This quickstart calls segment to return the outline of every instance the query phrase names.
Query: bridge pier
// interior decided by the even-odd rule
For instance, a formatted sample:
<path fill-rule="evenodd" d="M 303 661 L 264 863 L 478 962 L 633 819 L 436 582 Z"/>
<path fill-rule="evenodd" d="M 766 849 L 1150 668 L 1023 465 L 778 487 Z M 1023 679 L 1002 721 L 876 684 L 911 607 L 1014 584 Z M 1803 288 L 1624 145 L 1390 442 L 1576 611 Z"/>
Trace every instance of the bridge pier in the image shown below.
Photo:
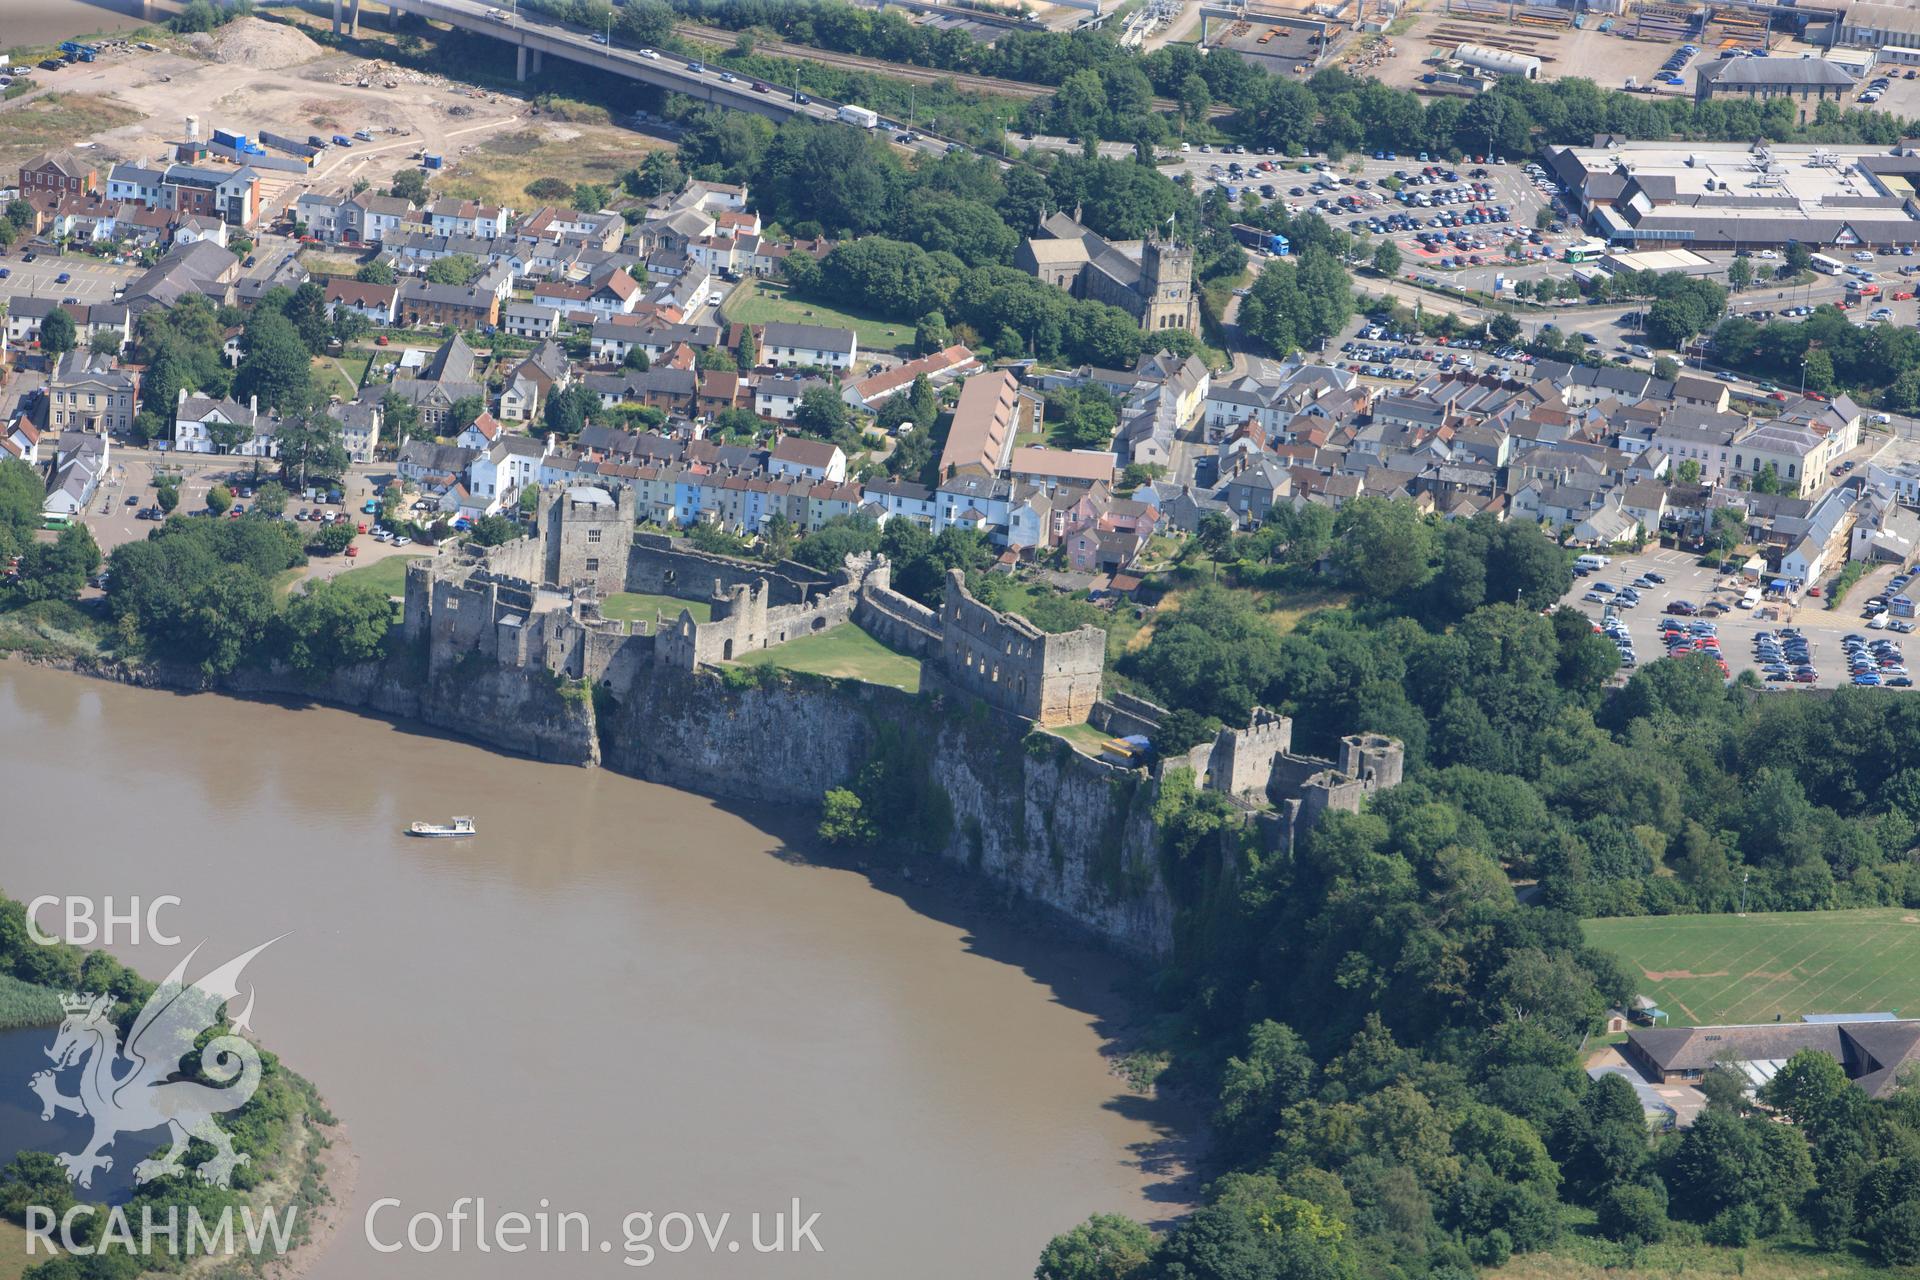
<path fill-rule="evenodd" d="M 540 74 L 543 68 L 543 51 L 537 48 L 531 50 L 532 56 L 532 61 L 531 70 L 536 75 Z"/>
<path fill-rule="evenodd" d="M 332 0 L 331 13 L 331 33 L 336 37 L 340 35 L 342 30 L 341 13 L 341 0 Z"/>
<path fill-rule="evenodd" d="M 517 51 L 517 60 L 516 79 L 522 83 L 526 80 L 528 72 L 528 48 L 524 45 L 520 45 Z"/>

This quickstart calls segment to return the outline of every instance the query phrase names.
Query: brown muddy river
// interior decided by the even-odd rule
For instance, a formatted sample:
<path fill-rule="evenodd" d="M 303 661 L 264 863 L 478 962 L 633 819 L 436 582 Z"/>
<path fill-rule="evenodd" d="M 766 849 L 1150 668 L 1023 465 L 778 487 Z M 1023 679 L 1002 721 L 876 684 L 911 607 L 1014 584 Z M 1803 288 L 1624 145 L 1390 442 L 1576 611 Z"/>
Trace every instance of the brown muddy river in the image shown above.
<path fill-rule="evenodd" d="M 137 690 L 0 660 L 0 775 L 8 779 L 0 839 L 0 887 L 13 896 L 180 897 L 161 920 L 182 946 L 119 943 L 110 949 L 157 980 L 197 941 L 212 965 L 285 932 L 249 969 L 258 1038 L 313 1080 L 348 1127 L 361 1164 L 353 1207 L 313 1278 L 631 1275 L 623 1221 L 631 1212 L 732 1214 L 726 1239 L 675 1254 L 656 1249 L 646 1271 L 695 1277 L 1024 1278 L 1045 1240 L 1097 1211 L 1165 1221 L 1189 1188 L 1173 1180 L 1171 1114 L 1126 1092 L 1101 1058 L 1103 1018 L 1119 1015 L 1113 963 L 1093 952 L 1023 937 L 912 885 L 905 900 L 852 872 L 802 864 L 779 836 L 806 815 L 732 813 L 701 798 L 611 774 L 532 763 L 348 713 Z M 403 1244 L 410 1214 L 444 1215 L 461 1197 L 485 1198 L 488 1214 L 579 1211 L 592 1222 L 590 1252 L 482 1254 L 474 1246 L 378 1253 L 365 1235 L 370 1207 L 376 1240 Z M 748 1244 L 751 1213 L 770 1243 L 772 1215 L 799 1198 L 823 1252 L 761 1256 Z M 482 834 L 469 841 L 408 840 L 398 833 L 409 820 L 470 813 Z"/>
<path fill-rule="evenodd" d="M 120 32 L 167 20 L 184 7 L 180 0 L 156 0 L 143 6 L 143 0 L 0 0 L 0 51 L 11 46 L 56 43 L 74 36 Z"/>

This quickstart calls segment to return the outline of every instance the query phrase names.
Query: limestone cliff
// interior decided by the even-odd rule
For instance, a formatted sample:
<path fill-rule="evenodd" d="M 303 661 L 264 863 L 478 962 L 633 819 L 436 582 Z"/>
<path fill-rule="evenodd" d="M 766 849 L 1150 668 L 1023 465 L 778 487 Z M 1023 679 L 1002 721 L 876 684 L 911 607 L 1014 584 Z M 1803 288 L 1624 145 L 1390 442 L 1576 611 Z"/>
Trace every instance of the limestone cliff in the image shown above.
<path fill-rule="evenodd" d="M 384 662 L 347 668 L 314 685 L 285 668 L 240 670 L 210 682 L 196 668 L 162 665 L 74 665 L 93 674 L 137 684 L 324 703 L 422 723 L 486 745 L 548 761 L 605 767 L 647 780 L 721 798 L 815 808 L 826 790 L 846 784 L 887 743 L 911 743 L 931 788 L 944 796 L 951 816 L 913 852 L 938 857 L 1059 915 L 1120 951 L 1149 959 L 1171 955 L 1175 909 L 1161 872 L 1158 837 L 1150 816 L 1154 784 L 1142 775 L 1106 766 L 961 692 L 913 694 L 860 682 L 777 676 L 729 681 L 712 672 L 645 667 L 618 700 L 588 698 L 585 689 L 537 668 L 506 667 L 479 661 L 457 663 L 430 677 L 418 655 L 404 649 Z"/>
<path fill-rule="evenodd" d="M 916 695 L 866 684 L 799 677 L 730 683 L 713 674 L 655 668 L 638 680 L 600 726 L 604 766 L 640 778 L 727 798 L 814 806 L 831 787 L 843 785 L 888 743 L 916 743 L 930 782 L 944 793 L 952 814 L 924 852 L 945 858 L 1070 919 L 1121 950 L 1145 957 L 1165 957 L 1173 947 L 1173 906 L 1161 874 L 1157 838 L 1150 816 L 1152 784 L 1137 774 L 1112 768 L 1074 752 L 1067 744 L 962 695 Z"/>

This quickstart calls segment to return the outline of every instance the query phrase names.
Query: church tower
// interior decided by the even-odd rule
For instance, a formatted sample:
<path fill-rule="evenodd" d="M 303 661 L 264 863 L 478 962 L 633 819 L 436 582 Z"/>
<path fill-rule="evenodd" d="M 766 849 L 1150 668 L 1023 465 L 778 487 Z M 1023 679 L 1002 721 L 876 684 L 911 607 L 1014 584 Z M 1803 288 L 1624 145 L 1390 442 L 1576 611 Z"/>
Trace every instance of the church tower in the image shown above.
<path fill-rule="evenodd" d="M 1193 257 L 1192 249 L 1181 241 L 1149 239 L 1142 246 L 1141 292 L 1144 306 L 1141 316 L 1141 328 L 1148 331 L 1176 328 L 1198 329 L 1197 301 L 1192 285 Z"/>

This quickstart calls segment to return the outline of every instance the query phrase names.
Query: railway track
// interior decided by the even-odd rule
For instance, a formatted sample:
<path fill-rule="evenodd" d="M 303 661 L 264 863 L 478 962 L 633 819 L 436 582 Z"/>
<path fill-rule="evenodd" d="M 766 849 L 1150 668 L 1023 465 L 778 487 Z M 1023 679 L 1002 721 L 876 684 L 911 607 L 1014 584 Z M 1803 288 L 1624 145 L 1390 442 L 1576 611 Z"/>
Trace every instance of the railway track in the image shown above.
<path fill-rule="evenodd" d="M 1055 87 L 993 77 L 948 71 L 828 51 L 754 35 L 754 52 L 789 58 L 802 59 L 847 70 L 881 74 L 918 83 L 950 81 L 961 90 L 1024 99 L 1047 97 L 1055 93 Z M 693 23 L 680 23 L 675 26 L 677 35 L 726 48 L 734 44 L 742 33 Z M 1177 102 L 1156 96 L 1152 101 L 1154 111 L 1165 114 L 1179 111 Z M 1209 113 L 1215 117 L 1231 114 L 1232 108 L 1216 106 Z"/>

